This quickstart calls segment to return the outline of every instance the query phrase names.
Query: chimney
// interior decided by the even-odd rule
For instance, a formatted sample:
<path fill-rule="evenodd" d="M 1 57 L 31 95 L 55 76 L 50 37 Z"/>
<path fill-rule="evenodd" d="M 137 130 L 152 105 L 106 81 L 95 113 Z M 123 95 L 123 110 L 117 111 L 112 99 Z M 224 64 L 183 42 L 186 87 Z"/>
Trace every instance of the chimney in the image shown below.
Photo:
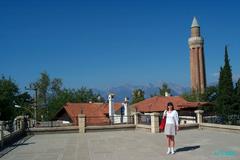
<path fill-rule="evenodd" d="M 171 95 L 167 92 L 165 92 L 165 97 L 169 97 Z"/>
<path fill-rule="evenodd" d="M 114 116 L 114 96 L 116 96 L 112 93 L 111 92 L 108 96 L 109 104 L 109 116 Z"/>
<path fill-rule="evenodd" d="M 124 107 L 124 116 L 128 116 L 128 105 L 129 101 L 127 97 L 126 98 L 125 96 L 123 105 Z"/>
<path fill-rule="evenodd" d="M 124 100 L 125 103 L 128 103 L 129 100 L 128 97 L 125 97 Z"/>

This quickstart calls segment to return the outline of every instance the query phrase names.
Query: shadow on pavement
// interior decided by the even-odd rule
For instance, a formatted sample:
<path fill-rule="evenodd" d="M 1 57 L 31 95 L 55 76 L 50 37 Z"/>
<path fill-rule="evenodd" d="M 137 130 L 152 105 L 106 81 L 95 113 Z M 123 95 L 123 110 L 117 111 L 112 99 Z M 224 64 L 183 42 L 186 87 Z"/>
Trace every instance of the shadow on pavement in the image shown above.
<path fill-rule="evenodd" d="M 13 144 L 9 144 L 5 146 L 1 151 L 0 149 L 0 158 L 4 156 L 5 155 L 19 146 L 21 146 L 35 144 L 35 142 L 27 143 L 25 142 L 33 136 L 31 135 L 27 135 L 29 136 L 24 137 L 18 141 Z"/>
<path fill-rule="evenodd" d="M 35 142 L 30 142 L 32 143 L 27 143 L 15 144 L 10 145 L 13 147 L 23 146 L 26 145 L 35 144 Z"/>
<path fill-rule="evenodd" d="M 197 145 L 193 146 L 188 146 L 176 149 L 175 153 L 176 152 L 182 152 L 195 150 L 201 147 L 199 146 L 201 145 Z"/>

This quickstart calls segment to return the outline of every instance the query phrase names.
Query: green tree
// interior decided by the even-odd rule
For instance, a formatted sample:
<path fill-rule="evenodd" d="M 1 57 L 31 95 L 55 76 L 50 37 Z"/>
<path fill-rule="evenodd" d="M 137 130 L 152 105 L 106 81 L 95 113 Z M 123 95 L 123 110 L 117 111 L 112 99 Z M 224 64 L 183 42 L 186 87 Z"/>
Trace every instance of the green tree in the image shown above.
<path fill-rule="evenodd" d="M 197 98 L 196 94 L 194 94 L 191 92 L 186 92 L 180 95 L 180 96 L 184 98 L 186 100 L 190 102 L 194 102 L 198 101 L 198 96 Z"/>
<path fill-rule="evenodd" d="M 81 87 L 83 88 L 77 90 L 71 89 L 64 89 L 59 92 L 56 96 L 51 97 L 48 104 L 49 108 L 49 115 L 50 119 L 54 118 L 54 117 L 59 109 L 60 110 L 67 102 L 76 103 L 87 103 L 91 101 L 92 102 L 103 102 L 105 101 L 103 97 L 99 94 L 95 94 L 92 90 L 85 87 Z"/>
<path fill-rule="evenodd" d="M 200 94 L 200 101 L 209 102 L 215 103 L 215 102 L 217 98 L 217 88 L 218 90 L 217 86 L 208 86 L 207 88 L 206 86 L 205 92 L 202 94 Z"/>
<path fill-rule="evenodd" d="M 56 96 L 57 95 L 61 92 L 62 86 L 63 84 L 61 79 L 59 78 L 54 78 L 51 82 L 51 92 L 52 96 Z"/>
<path fill-rule="evenodd" d="M 18 108 L 16 109 L 17 115 L 28 115 L 32 118 L 34 118 L 34 107 L 33 109 L 34 100 L 29 93 L 25 92 L 23 93 L 22 93 L 16 96 L 14 103 L 14 104 L 19 106 L 22 108 Z"/>
<path fill-rule="evenodd" d="M 236 94 L 239 95 L 240 95 L 240 78 L 239 78 L 236 84 L 235 91 Z"/>
<path fill-rule="evenodd" d="M 79 89 L 64 89 L 62 88 L 63 84 L 62 80 L 59 78 L 55 78 L 51 79 L 47 72 L 41 72 L 40 77 L 36 82 L 32 83 L 37 90 L 38 92 L 38 105 L 37 114 L 37 118 L 39 121 L 42 114 L 43 116 L 43 120 L 52 119 L 55 115 L 58 110 L 64 106 L 67 102 L 78 103 L 87 103 L 91 101 L 92 102 L 103 102 L 105 101 L 103 97 L 99 94 L 94 93 L 92 90 L 85 87 L 83 87 Z"/>
<path fill-rule="evenodd" d="M 67 102 L 72 102 L 76 101 L 74 99 L 74 93 L 70 90 L 65 89 L 61 91 L 60 91 L 58 95 L 51 97 L 51 99 L 50 99 L 48 104 L 49 110 L 49 119 L 55 118 L 53 117 L 56 115 L 57 111 L 61 109 Z"/>
<path fill-rule="evenodd" d="M 34 85 L 38 90 L 38 103 L 41 104 L 46 104 L 47 102 L 48 96 L 47 98 L 48 94 L 48 93 L 50 85 L 51 81 L 50 83 L 50 78 L 48 74 L 46 73 L 48 72 L 42 72 L 41 74 L 40 72 L 40 77 L 37 81 L 37 82 L 34 83 Z"/>
<path fill-rule="evenodd" d="M 10 120 L 14 118 L 16 114 L 15 112 L 14 103 L 13 103 L 16 99 L 17 96 L 19 92 L 19 88 L 18 87 L 15 83 L 11 78 L 7 79 L 3 76 L 2 76 L 0 80 L 0 119 L 3 120 Z"/>
<path fill-rule="evenodd" d="M 236 84 L 235 91 L 235 95 L 239 97 L 240 100 L 240 78 L 239 78 Z"/>
<path fill-rule="evenodd" d="M 199 95 L 199 97 L 200 101 L 204 102 L 208 102 L 212 104 L 209 106 L 205 106 L 199 108 L 202 109 L 207 113 L 211 113 L 210 112 L 214 113 L 216 112 L 216 108 L 215 110 L 217 95 L 218 95 L 217 92 L 217 86 L 210 86 L 206 87 L 206 88 L 204 93 Z"/>
<path fill-rule="evenodd" d="M 236 84 L 234 91 L 233 102 L 232 109 L 235 113 L 240 114 L 240 79 L 239 79 Z"/>
<path fill-rule="evenodd" d="M 218 88 L 217 108 L 218 113 L 225 115 L 231 114 L 233 112 L 232 108 L 233 102 L 233 96 L 234 90 L 232 78 L 232 72 L 229 60 L 227 46 L 225 46 L 224 65 L 224 66 L 220 68 L 220 72 Z"/>
<path fill-rule="evenodd" d="M 30 84 L 31 88 L 37 89 L 37 100 L 34 101 L 37 102 L 37 120 L 41 120 L 42 115 L 43 116 L 45 121 L 47 118 L 48 120 L 48 110 L 47 105 L 50 94 L 49 96 L 50 83 L 51 84 L 50 78 L 47 72 L 45 71 L 41 73 L 40 72 L 40 77 L 37 81 Z"/>
<path fill-rule="evenodd" d="M 166 92 L 170 94 L 171 93 L 171 89 L 168 87 L 167 83 L 163 83 L 161 89 L 160 87 L 159 92 L 160 96 L 165 96 L 165 94 Z"/>
<path fill-rule="evenodd" d="M 217 86 L 208 86 L 207 88 L 206 86 L 205 92 L 202 94 L 196 95 L 195 93 L 191 92 L 187 92 L 182 94 L 181 96 L 186 100 L 192 102 L 200 101 L 205 102 L 211 102 L 215 103 L 217 96 L 218 92 L 217 94 Z"/>
<path fill-rule="evenodd" d="M 144 96 L 144 91 L 141 89 L 135 89 L 132 94 L 132 99 L 131 104 L 133 104 L 141 101 L 145 99 Z"/>
<path fill-rule="evenodd" d="M 225 94 L 231 96 L 233 93 L 234 87 L 233 89 L 232 73 L 232 72 L 229 60 L 227 46 L 225 46 L 225 51 L 224 62 L 224 66 L 220 68 L 220 75 L 218 89 L 219 94 Z"/>
<path fill-rule="evenodd" d="M 40 77 L 37 81 L 30 84 L 30 85 L 34 86 L 31 88 L 36 88 L 37 90 L 37 112 L 37 118 L 39 121 L 41 116 L 43 116 L 44 121 L 45 120 L 49 119 L 49 112 L 53 111 L 49 108 L 53 106 L 49 106 L 49 101 L 55 97 L 57 97 L 62 91 L 62 86 L 63 84 L 61 79 L 59 78 L 53 78 L 52 80 L 46 71 L 45 71 L 41 73 L 40 72 Z"/>

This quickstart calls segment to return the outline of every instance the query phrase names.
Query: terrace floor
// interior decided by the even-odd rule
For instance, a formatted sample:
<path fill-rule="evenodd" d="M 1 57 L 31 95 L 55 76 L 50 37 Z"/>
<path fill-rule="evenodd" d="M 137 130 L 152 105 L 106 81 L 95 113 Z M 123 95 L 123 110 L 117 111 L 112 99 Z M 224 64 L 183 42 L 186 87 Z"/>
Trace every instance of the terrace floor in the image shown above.
<path fill-rule="evenodd" d="M 165 136 L 162 134 L 154 134 L 139 130 L 131 131 L 117 131 L 95 132 L 88 133 L 81 135 L 77 133 L 59 134 L 55 134 L 35 135 L 2 157 L 1 160 L 159 160 L 165 160 L 169 159 L 174 160 L 208 160 L 206 159 L 215 160 L 219 160 L 223 159 L 232 160 L 240 159 L 240 135 L 236 133 L 221 132 L 212 130 L 202 130 L 195 129 L 191 130 L 184 130 L 179 132 L 176 138 L 177 148 L 176 146 L 177 152 L 173 155 L 166 155 Z"/>

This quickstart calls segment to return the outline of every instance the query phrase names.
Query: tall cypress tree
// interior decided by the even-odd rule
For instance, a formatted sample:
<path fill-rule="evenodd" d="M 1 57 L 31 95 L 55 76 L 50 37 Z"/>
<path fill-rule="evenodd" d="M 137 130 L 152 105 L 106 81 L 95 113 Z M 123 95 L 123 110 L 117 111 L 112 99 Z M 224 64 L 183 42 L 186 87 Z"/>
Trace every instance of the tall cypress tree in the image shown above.
<path fill-rule="evenodd" d="M 239 98 L 240 100 L 240 78 L 239 78 L 236 84 L 235 93 Z"/>
<path fill-rule="evenodd" d="M 229 60 L 227 46 L 225 46 L 225 61 L 224 59 L 225 63 L 223 69 L 223 81 L 224 87 L 222 91 L 223 91 L 223 93 L 228 95 L 231 96 L 233 95 L 233 89 L 234 91 L 233 87 L 232 72 Z"/>
<path fill-rule="evenodd" d="M 225 47 L 224 66 L 220 68 L 220 72 L 218 88 L 218 97 L 217 102 L 218 108 L 218 112 L 222 114 L 223 115 L 231 114 L 232 112 L 232 106 L 233 102 L 232 98 L 234 91 L 232 77 L 232 72 L 229 60 L 227 46 L 225 46 Z"/>
<path fill-rule="evenodd" d="M 232 108 L 235 113 L 240 114 L 240 80 L 239 78 L 236 84 L 236 86 L 234 90 L 233 103 L 233 107 Z"/>

